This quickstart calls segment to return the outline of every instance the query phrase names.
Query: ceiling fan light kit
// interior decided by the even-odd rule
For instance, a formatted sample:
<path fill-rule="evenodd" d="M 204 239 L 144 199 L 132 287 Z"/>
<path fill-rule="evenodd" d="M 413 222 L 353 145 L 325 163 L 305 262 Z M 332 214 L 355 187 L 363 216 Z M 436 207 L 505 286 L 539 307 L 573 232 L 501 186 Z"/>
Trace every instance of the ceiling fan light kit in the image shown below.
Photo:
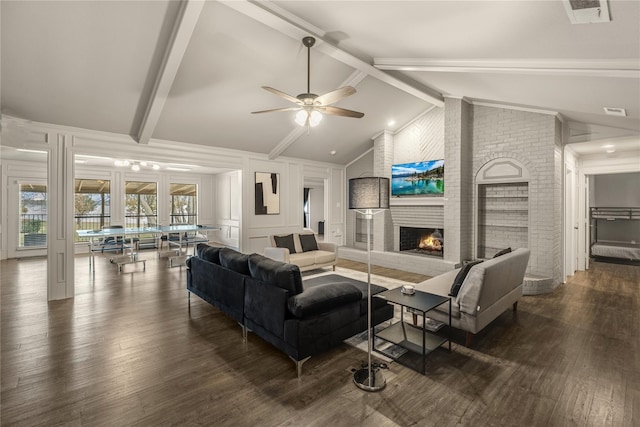
<path fill-rule="evenodd" d="M 297 112 L 295 117 L 295 121 L 298 125 L 303 126 L 307 125 L 311 127 L 315 127 L 322 121 L 323 115 L 319 111 L 315 110 L 310 110 L 302 109 Z"/>
<path fill-rule="evenodd" d="M 262 88 L 288 101 L 296 104 L 296 107 L 288 107 L 257 111 L 251 113 L 256 114 L 271 112 L 296 111 L 295 122 L 301 126 L 314 127 L 318 125 L 322 119 L 324 114 L 335 115 L 354 118 L 360 118 L 365 115 L 362 113 L 330 105 L 356 93 L 355 87 L 347 86 L 340 88 L 319 96 L 319 95 L 310 92 L 310 49 L 315 43 L 315 38 L 310 36 L 302 38 L 302 43 L 308 49 L 307 62 L 307 92 L 300 94 L 295 97 L 268 86 L 263 86 Z"/>

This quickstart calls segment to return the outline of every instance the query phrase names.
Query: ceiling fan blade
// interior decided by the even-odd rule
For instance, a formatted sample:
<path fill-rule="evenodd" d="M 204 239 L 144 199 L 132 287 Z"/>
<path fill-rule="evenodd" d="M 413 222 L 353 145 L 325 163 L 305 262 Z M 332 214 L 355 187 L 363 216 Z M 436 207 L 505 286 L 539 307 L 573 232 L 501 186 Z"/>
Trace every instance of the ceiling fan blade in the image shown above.
<path fill-rule="evenodd" d="M 364 115 L 364 113 L 359 112 L 342 108 L 329 106 L 327 107 L 322 107 L 317 109 L 321 110 L 324 114 L 342 116 L 356 118 L 362 118 Z"/>
<path fill-rule="evenodd" d="M 302 107 L 288 107 L 284 108 L 279 108 L 266 110 L 256 111 L 252 112 L 252 114 L 256 114 L 273 112 L 277 112 L 292 111 L 298 110 Z"/>
<path fill-rule="evenodd" d="M 301 102 L 298 98 L 294 97 L 274 88 L 266 86 L 262 86 L 262 88 L 289 101 L 297 104 L 301 104 Z"/>
<path fill-rule="evenodd" d="M 340 100 L 356 93 L 356 89 L 351 86 L 345 86 L 332 91 L 317 97 L 314 102 L 318 103 L 323 106 L 330 105 Z"/>

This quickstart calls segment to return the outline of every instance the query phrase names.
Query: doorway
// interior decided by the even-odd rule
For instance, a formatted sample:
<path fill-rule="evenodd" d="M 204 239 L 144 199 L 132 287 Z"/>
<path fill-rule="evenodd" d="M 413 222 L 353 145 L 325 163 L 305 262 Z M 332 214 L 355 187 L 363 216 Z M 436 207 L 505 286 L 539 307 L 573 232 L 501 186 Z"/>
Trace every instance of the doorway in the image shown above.
<path fill-rule="evenodd" d="M 324 237 L 325 229 L 326 211 L 325 192 L 325 183 L 323 179 L 319 179 L 305 178 L 304 184 L 303 203 L 303 228 L 312 230 L 320 239 Z"/>

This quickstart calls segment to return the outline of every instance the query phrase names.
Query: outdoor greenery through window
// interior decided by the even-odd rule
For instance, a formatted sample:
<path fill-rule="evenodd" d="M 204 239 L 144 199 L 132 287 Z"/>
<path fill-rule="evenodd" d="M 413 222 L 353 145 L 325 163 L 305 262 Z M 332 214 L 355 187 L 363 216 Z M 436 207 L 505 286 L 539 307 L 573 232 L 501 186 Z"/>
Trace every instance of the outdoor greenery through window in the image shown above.
<path fill-rule="evenodd" d="M 125 228 L 154 227 L 157 225 L 157 183 L 153 182 L 149 182 L 127 181 L 125 185 L 125 215 L 126 219 Z"/>
<path fill-rule="evenodd" d="M 195 184 L 182 184 L 172 183 L 170 185 L 171 207 L 171 224 L 197 224 L 197 190 Z"/>
<path fill-rule="evenodd" d="M 19 206 L 19 222 L 18 247 L 46 247 L 47 243 L 47 188 L 46 184 L 36 183 L 19 183 L 19 190 L 20 192 L 19 197 L 20 201 Z"/>
<path fill-rule="evenodd" d="M 76 230 L 98 230 L 105 226 L 110 226 L 110 180 L 82 179 L 76 179 L 75 184 L 74 217 Z M 86 240 L 76 236 L 76 241 Z"/>

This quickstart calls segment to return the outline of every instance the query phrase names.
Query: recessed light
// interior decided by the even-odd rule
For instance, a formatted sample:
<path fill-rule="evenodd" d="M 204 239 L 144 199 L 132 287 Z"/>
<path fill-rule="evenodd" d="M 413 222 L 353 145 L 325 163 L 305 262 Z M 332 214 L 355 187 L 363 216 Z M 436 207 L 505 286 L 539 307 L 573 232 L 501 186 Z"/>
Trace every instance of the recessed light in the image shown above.
<path fill-rule="evenodd" d="M 330 155 L 334 156 L 335 154 L 336 156 L 337 151 L 335 150 L 331 150 L 330 153 Z"/>
<path fill-rule="evenodd" d="M 610 154 L 615 153 L 616 150 L 614 148 L 610 148 L 606 150 L 606 153 Z"/>
<path fill-rule="evenodd" d="M 160 168 L 160 166 L 156 164 L 153 164 L 152 167 L 153 170 L 159 170 Z"/>
<path fill-rule="evenodd" d="M 614 148 L 614 145 L 612 144 L 607 144 L 602 146 L 604 148 Z"/>
<path fill-rule="evenodd" d="M 607 115 L 620 116 L 625 117 L 626 115 L 626 111 L 624 108 L 612 107 L 604 107 L 605 112 Z"/>
<path fill-rule="evenodd" d="M 389 121 L 388 121 L 387 125 L 390 127 L 395 125 L 396 124 L 395 120 L 391 120 Z"/>

